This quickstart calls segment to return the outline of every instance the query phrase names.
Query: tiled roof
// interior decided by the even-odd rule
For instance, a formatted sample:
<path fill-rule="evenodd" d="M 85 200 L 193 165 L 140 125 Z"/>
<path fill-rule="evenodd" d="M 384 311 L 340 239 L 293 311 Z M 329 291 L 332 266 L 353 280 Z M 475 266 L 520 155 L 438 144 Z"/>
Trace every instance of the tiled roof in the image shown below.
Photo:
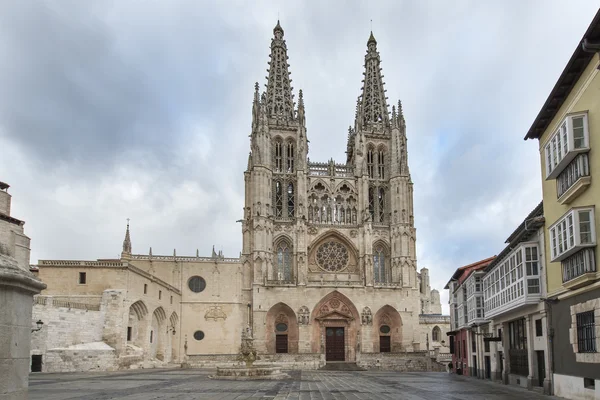
<path fill-rule="evenodd" d="M 473 271 L 481 270 L 494 260 L 496 256 L 490 257 L 458 268 L 455 272 L 450 280 L 443 289 L 449 289 L 449 285 L 451 281 L 455 280 L 459 280 L 466 272 L 465 278 Z"/>

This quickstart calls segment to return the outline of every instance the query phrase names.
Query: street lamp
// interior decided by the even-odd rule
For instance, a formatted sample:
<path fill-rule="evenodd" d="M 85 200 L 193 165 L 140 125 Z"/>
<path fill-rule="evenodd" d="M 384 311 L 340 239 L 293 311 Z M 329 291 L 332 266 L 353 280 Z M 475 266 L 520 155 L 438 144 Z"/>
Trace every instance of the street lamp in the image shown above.
<path fill-rule="evenodd" d="M 44 322 L 40 320 L 39 319 L 36 323 L 37 328 L 31 329 L 32 334 L 34 332 L 40 331 L 42 329 Z"/>

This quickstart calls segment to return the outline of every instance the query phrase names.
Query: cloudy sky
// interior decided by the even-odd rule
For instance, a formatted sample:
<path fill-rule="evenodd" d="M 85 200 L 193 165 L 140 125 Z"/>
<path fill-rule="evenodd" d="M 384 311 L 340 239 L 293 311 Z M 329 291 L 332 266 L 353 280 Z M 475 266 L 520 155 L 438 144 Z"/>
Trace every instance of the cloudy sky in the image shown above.
<path fill-rule="evenodd" d="M 178 255 L 209 254 L 213 244 L 228 256 L 238 256 L 241 246 L 240 219 L 243 205 L 243 172 L 247 162 L 254 81 L 264 84 L 272 29 L 279 17 L 285 30 L 295 91 L 304 90 L 311 161 L 345 160 L 345 141 L 361 85 L 364 55 L 371 25 L 378 43 L 390 104 L 402 99 L 408 128 L 410 168 L 415 186 L 415 212 L 419 266 L 431 269 L 432 285 L 442 288 L 457 267 L 501 252 L 505 238 L 541 199 L 538 143 L 522 139 L 600 5 L 598 0 L 564 2 L 544 0 L 491 2 L 471 1 L 307 1 L 303 2 L 185 1 L 44 1 L 14 0 L 3 3 L 0 22 L 0 180 L 11 184 L 14 217 L 26 220 L 26 232 L 32 239 L 32 260 L 113 258 L 119 256 L 127 217 L 131 218 L 133 250 L 138 253 L 171 254 L 176 247 Z"/>

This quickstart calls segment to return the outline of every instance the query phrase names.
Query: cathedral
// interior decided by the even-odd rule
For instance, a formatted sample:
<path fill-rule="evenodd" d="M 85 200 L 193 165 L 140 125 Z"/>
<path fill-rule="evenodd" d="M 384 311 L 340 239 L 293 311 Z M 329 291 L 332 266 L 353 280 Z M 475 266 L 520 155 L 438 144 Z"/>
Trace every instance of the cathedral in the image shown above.
<path fill-rule="evenodd" d="M 121 258 L 90 261 L 42 260 L 33 268 L 48 287 L 37 299 L 33 318 L 49 318 L 45 335 L 33 340 L 32 355 L 44 356 L 48 365 L 65 359 L 52 354 L 79 348 L 86 343 L 103 343 L 111 354 L 107 359 L 119 368 L 147 358 L 202 366 L 216 359 L 226 363 L 239 349 L 241 333 L 251 331 L 258 353 L 268 356 L 305 355 L 293 360 L 317 360 L 317 364 L 340 361 L 361 363 L 383 353 L 404 354 L 444 347 L 444 337 L 449 328 L 449 317 L 441 315 L 440 292 L 430 287 L 427 268 L 417 269 L 412 182 L 408 166 L 406 126 L 401 103 L 388 110 L 377 43 L 371 32 L 364 60 L 364 80 L 348 134 L 345 161 L 312 162 L 309 158 L 304 99 L 300 89 L 296 104 L 291 83 L 284 31 L 278 22 L 273 31 L 266 89 L 263 93 L 256 82 L 252 106 L 250 152 L 244 177 L 245 199 L 241 224 L 244 245 L 239 258 L 228 258 L 214 252 L 211 257 L 167 255 L 132 254 L 131 233 L 128 225 Z M 61 315 L 60 307 L 67 300 L 90 313 L 102 313 L 100 324 L 85 323 L 75 339 L 63 334 L 53 335 L 52 326 L 74 317 Z M 86 368 L 62 365 L 62 370 Z"/>

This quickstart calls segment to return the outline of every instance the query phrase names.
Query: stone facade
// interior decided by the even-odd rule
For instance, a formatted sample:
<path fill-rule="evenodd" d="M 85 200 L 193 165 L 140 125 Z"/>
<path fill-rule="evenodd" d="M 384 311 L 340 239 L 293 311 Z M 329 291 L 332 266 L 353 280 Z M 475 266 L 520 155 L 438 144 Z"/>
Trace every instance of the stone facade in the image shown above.
<path fill-rule="evenodd" d="M 0 354 L 0 400 L 23 400 L 27 399 L 30 346 L 30 339 L 33 331 L 40 328 L 33 328 L 36 324 L 32 322 L 32 306 L 33 296 L 46 287 L 29 270 L 28 262 L 29 258 L 29 239 L 23 233 L 23 222 L 10 216 L 10 196 L 7 192 L 8 185 L 0 182 Z"/>
<path fill-rule="evenodd" d="M 142 355 L 143 362 L 155 359 L 195 366 L 234 362 L 243 329 L 252 328 L 255 346 L 267 361 L 277 361 L 291 367 L 315 367 L 335 358 L 340 361 L 357 362 L 361 354 L 387 352 L 398 354 L 437 348 L 444 352 L 443 336 L 449 329 L 449 317 L 442 317 L 439 292 L 430 288 L 428 269 L 417 270 L 412 183 L 408 166 L 406 127 L 400 102 L 389 114 L 379 67 L 380 60 L 373 35 L 369 38 L 365 66 L 366 82 L 357 104 L 354 126 L 349 128 L 346 162 L 313 163 L 308 158 L 308 143 L 302 91 L 295 104 L 290 83 L 283 29 L 278 23 L 271 43 L 270 68 L 266 91 L 260 94 L 256 83 L 252 113 L 251 149 L 245 176 L 245 200 L 242 224 L 243 246 L 240 258 L 227 258 L 213 250 L 212 257 L 171 255 L 133 254 L 129 224 L 126 231 L 121 260 L 78 261 L 40 260 L 39 275 L 49 286 L 44 296 L 102 296 L 104 323 L 101 340 L 114 349 L 119 368 L 136 362 L 132 354 Z M 118 291 L 123 303 L 104 304 L 107 290 Z"/>
<path fill-rule="evenodd" d="M 380 351 L 380 339 L 391 352 L 421 350 L 427 340 L 420 328 L 419 314 L 441 313 L 438 292 L 430 289 L 428 269 L 417 272 L 416 247 L 413 207 L 413 185 L 408 167 L 406 127 L 401 105 L 393 108 L 390 116 L 383 85 L 377 42 L 371 33 L 365 57 L 365 81 L 357 103 L 354 121 L 348 132 L 347 158 L 343 164 L 331 160 L 325 163 L 311 162 L 308 157 L 308 141 L 303 93 L 299 90 L 297 106 L 292 100 L 284 32 L 278 23 L 272 39 L 267 90 L 261 94 L 256 83 L 252 115 L 251 149 L 245 176 L 245 205 L 242 223 L 243 245 L 241 260 L 245 274 L 244 287 L 245 301 L 253 308 L 246 323 L 252 326 L 256 334 L 256 345 L 263 353 L 275 350 L 276 336 L 286 336 L 288 350 L 294 352 L 322 352 L 326 345 L 327 326 L 343 328 L 345 361 L 355 361 L 358 353 Z M 300 324 L 299 310 L 307 310 L 311 313 Z M 282 320 L 287 329 L 277 333 L 277 322 Z M 363 317 L 366 309 L 371 315 L 367 321 Z"/>

